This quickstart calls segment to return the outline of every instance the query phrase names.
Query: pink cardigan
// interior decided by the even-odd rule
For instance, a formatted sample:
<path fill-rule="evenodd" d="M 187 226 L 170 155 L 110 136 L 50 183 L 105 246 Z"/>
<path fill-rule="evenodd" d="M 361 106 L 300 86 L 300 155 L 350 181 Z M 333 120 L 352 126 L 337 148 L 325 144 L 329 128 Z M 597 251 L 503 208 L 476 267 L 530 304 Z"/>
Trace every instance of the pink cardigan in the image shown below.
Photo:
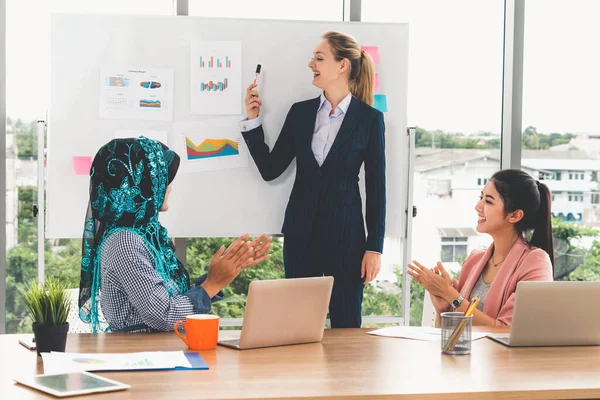
<path fill-rule="evenodd" d="M 522 281 L 553 281 L 552 266 L 549 256 L 544 250 L 531 246 L 523 240 L 519 239 L 515 243 L 500 268 L 489 290 L 484 303 L 483 312 L 494 319 L 497 326 L 511 325 L 517 282 Z M 458 284 L 458 290 L 465 299 L 470 299 L 470 294 L 492 253 L 493 247 L 493 242 L 487 250 L 474 250 L 463 263 Z"/>

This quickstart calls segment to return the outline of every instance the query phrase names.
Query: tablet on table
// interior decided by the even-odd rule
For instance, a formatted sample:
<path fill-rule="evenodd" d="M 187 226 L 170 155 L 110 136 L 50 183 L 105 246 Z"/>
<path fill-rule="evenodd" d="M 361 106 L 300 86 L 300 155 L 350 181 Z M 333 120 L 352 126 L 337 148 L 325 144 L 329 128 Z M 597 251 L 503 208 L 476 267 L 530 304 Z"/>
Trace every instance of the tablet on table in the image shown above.
<path fill-rule="evenodd" d="M 124 390 L 130 388 L 130 385 L 119 382 L 86 372 L 74 372 L 70 373 L 66 373 L 42 375 L 14 378 L 14 381 L 21 384 L 58 397 L 66 397 L 87 394 Z"/>

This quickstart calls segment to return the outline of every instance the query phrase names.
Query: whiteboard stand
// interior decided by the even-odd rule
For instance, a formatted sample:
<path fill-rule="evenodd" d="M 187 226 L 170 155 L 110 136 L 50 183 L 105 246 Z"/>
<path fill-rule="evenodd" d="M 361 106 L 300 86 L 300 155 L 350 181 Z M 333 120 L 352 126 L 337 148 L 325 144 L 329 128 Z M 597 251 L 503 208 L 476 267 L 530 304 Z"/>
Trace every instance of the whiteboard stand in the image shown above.
<path fill-rule="evenodd" d="M 187 238 L 173 238 L 173 243 L 175 247 L 175 254 L 176 256 L 183 265 L 185 268 L 186 264 L 186 260 L 187 242 Z"/>
<path fill-rule="evenodd" d="M 37 136 L 38 184 L 38 198 L 37 202 L 38 206 L 37 214 L 38 230 L 38 283 L 42 284 L 44 280 L 45 270 L 44 271 L 45 263 L 45 201 L 44 197 L 45 191 L 45 144 L 46 122 L 42 120 L 37 120 Z"/>
<path fill-rule="evenodd" d="M 404 326 L 410 326 L 410 287 L 411 279 L 407 273 L 407 265 L 410 260 L 411 247 L 412 243 L 412 221 L 415 216 L 415 209 L 413 205 L 413 179 L 414 181 L 413 171 L 415 152 L 415 145 L 416 127 L 407 127 L 408 153 L 406 169 L 408 175 L 407 179 L 406 194 L 406 226 L 406 233 L 404 242 L 402 272 L 403 281 L 402 284 L 402 311 L 404 319 Z"/>

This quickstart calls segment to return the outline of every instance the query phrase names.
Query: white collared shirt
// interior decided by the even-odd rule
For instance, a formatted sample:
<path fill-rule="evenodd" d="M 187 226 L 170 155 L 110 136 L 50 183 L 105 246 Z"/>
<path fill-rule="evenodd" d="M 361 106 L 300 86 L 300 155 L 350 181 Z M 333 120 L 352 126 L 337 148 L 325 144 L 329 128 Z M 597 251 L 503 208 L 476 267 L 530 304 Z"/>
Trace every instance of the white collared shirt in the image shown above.
<path fill-rule="evenodd" d="M 320 167 L 326 158 L 339 131 L 350 104 L 352 97 L 351 92 L 339 103 L 333 113 L 331 113 L 332 107 L 331 103 L 326 99 L 323 92 L 320 97 L 320 104 L 317 112 L 311 146 L 315 159 Z M 261 117 L 250 120 L 245 119 L 239 123 L 242 132 L 246 132 L 256 128 L 262 124 Z"/>
<path fill-rule="evenodd" d="M 332 146 L 341 126 L 350 104 L 352 96 L 350 93 L 340 102 L 333 112 L 331 104 L 322 93 L 320 97 L 320 105 L 317 112 L 311 147 L 315 158 L 320 167 L 326 158 Z"/>

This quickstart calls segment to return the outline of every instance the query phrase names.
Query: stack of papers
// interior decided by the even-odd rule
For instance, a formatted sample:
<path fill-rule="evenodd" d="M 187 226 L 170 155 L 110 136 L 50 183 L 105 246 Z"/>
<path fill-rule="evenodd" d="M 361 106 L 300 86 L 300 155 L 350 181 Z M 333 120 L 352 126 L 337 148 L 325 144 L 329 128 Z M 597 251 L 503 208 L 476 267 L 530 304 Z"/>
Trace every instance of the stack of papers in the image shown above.
<path fill-rule="evenodd" d="M 137 370 L 158 370 L 181 369 L 208 369 L 207 365 L 199 353 L 185 353 L 182 351 L 174 351 L 172 352 L 151 352 L 129 353 L 64 353 L 60 352 L 42 353 L 44 369 L 44 374 L 53 374 L 82 371 L 114 371 Z"/>
<path fill-rule="evenodd" d="M 387 337 L 394 337 L 437 342 L 441 341 L 441 328 L 425 327 L 396 326 L 394 327 L 388 327 L 369 332 L 368 334 Z M 489 335 L 487 332 L 471 332 L 472 341 L 480 339 Z"/>

